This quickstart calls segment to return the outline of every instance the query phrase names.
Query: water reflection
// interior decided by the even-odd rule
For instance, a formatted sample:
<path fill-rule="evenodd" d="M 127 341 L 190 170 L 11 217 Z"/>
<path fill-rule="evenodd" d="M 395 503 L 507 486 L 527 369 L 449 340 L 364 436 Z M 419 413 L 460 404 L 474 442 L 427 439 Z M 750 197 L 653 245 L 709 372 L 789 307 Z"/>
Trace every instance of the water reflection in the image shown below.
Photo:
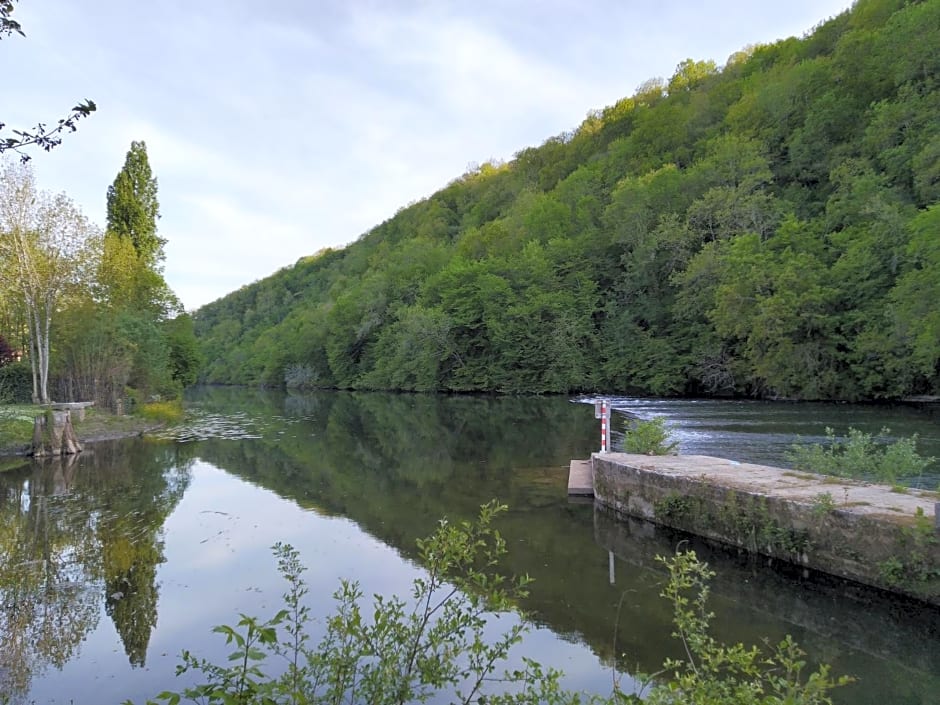
<path fill-rule="evenodd" d="M 131 666 L 143 666 L 150 634 L 157 617 L 156 566 L 163 561 L 160 533 L 163 522 L 184 494 L 188 480 L 187 463 L 169 449 L 161 454 L 141 441 L 95 445 L 94 450 L 77 456 L 45 460 L 0 476 L 0 668 L 0 690 L 12 703 L 27 696 L 32 678 L 40 677 L 47 667 L 61 668 L 78 654 L 82 641 L 97 627 L 102 611 L 112 620 Z"/>
<path fill-rule="evenodd" d="M 238 613 L 271 615 L 281 590 L 268 547 L 278 539 L 296 544 L 309 566 L 313 614 L 325 615 L 339 577 L 362 580 L 365 592 L 405 592 L 416 570 L 415 538 L 431 533 L 440 517 L 471 518 L 493 496 L 511 506 L 500 525 L 509 549 L 507 568 L 536 578 L 525 608 L 539 628 L 523 646 L 526 655 L 570 671 L 568 685 L 608 693 L 612 665 L 628 672 L 657 670 L 664 657 L 681 655 L 672 637 L 668 605 L 657 596 L 665 577 L 654 557 L 671 551 L 682 536 L 641 523 L 618 521 L 590 505 L 568 503 L 565 494 L 568 460 L 586 456 L 596 447 L 597 429 L 591 410 L 559 398 L 536 399 L 333 393 L 285 396 L 253 390 L 209 389 L 193 394 L 189 419 L 158 442 L 131 441 L 95 447 L 74 465 L 43 465 L 0 477 L 1 586 L 4 611 L 0 631 L 1 672 L 24 700 L 87 703 L 145 699 L 166 688 L 182 687 L 172 676 L 177 654 L 183 647 L 221 662 L 227 652 L 210 631 L 212 625 L 235 620 Z M 840 703 L 927 702 L 940 687 L 940 613 L 837 581 L 767 570 L 760 564 L 702 545 L 717 571 L 713 605 L 719 637 L 751 643 L 792 633 L 809 650 L 811 660 L 833 662 L 837 671 L 861 676 L 860 684 L 836 696 Z M 57 616 L 43 628 L 41 612 Z"/>
<path fill-rule="evenodd" d="M 479 504 L 495 496 L 511 505 L 501 528 L 508 539 L 510 568 L 534 576 L 536 588 L 524 606 L 537 623 L 572 641 L 587 644 L 605 665 L 615 663 L 625 671 L 656 671 L 665 657 L 681 655 L 671 634 L 669 607 L 657 596 L 665 577 L 653 557 L 670 552 L 683 537 L 651 526 L 616 522 L 589 506 L 571 505 L 564 500 L 565 465 L 571 457 L 585 457 L 595 444 L 596 429 L 592 414 L 560 400 L 547 400 L 368 395 L 329 395 L 313 397 L 308 404 L 288 397 L 283 408 L 295 410 L 295 423 L 256 445 L 231 444 L 221 439 L 206 441 L 201 455 L 235 474 L 323 512 L 350 517 L 370 533 L 413 559 L 414 539 L 429 532 L 440 515 L 470 517 Z M 940 616 L 937 611 L 822 576 L 769 571 L 764 566 L 700 545 L 719 570 L 714 590 L 720 637 L 757 644 L 765 636 L 777 641 L 788 632 L 807 643 L 814 661 L 832 661 L 840 672 L 861 674 L 861 684 L 848 689 L 844 702 L 880 702 L 888 691 L 872 688 L 871 677 L 889 682 L 900 672 L 908 674 L 892 693 L 909 690 L 924 697 L 940 685 Z M 616 584 L 611 586 L 608 550 L 615 554 Z M 226 403 L 217 395 L 202 400 L 207 407 Z M 620 609 L 622 626 L 615 638 L 612 622 Z"/>

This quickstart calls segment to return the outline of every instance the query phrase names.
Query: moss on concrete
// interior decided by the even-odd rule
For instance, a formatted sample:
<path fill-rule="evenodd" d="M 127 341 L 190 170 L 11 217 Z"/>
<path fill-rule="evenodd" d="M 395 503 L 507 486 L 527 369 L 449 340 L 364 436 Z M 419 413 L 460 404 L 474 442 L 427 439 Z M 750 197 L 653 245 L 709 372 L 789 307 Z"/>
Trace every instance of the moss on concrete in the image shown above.
<path fill-rule="evenodd" d="M 840 490 L 832 488 L 831 478 L 700 456 L 660 458 L 622 454 L 606 454 L 593 457 L 596 499 L 619 512 L 649 520 L 739 548 L 940 604 L 940 541 L 934 525 L 934 499 L 932 494 L 914 490 L 902 495 L 891 491 L 891 487 L 839 480 Z M 821 509 L 820 496 L 828 500 Z"/>

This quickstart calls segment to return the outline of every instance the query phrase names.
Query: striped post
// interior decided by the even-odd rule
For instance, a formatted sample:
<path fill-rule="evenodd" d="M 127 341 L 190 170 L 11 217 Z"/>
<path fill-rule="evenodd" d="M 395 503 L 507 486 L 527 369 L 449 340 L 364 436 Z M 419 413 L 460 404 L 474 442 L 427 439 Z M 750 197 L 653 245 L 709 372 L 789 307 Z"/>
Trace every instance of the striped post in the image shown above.
<path fill-rule="evenodd" d="M 607 399 L 601 401 L 601 453 L 607 453 L 609 450 L 609 407 Z"/>

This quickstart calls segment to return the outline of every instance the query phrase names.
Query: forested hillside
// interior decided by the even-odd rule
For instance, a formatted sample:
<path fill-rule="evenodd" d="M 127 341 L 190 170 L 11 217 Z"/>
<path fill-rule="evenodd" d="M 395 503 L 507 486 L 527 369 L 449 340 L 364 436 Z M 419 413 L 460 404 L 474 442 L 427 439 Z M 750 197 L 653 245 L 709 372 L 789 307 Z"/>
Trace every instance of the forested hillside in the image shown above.
<path fill-rule="evenodd" d="M 598 389 L 666 394 L 728 394 L 811 399 L 875 399 L 940 393 L 940 1 L 859 0 L 851 11 L 823 23 L 805 37 L 742 50 L 720 68 L 710 61 L 684 61 L 668 81 L 649 80 L 632 96 L 590 115 L 577 129 L 520 152 L 507 164 L 484 164 L 422 201 L 406 207 L 344 249 L 320 252 L 196 311 L 195 320 L 208 362 L 202 374 L 204 382 L 416 390 L 555 392 Z"/>

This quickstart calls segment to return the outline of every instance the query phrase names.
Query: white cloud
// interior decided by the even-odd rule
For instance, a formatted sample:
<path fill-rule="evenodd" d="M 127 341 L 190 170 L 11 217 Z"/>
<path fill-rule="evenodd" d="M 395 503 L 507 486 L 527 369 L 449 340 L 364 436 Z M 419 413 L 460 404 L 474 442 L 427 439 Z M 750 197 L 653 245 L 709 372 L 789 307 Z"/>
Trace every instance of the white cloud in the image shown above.
<path fill-rule="evenodd" d="M 428 195 L 464 171 L 468 163 L 503 158 L 578 125 L 588 110 L 611 104 L 651 76 L 669 76 L 684 57 L 721 62 L 744 45 L 802 33 L 850 4 L 849 0 L 798 0 L 788 3 L 664 0 L 656 4 L 605 0 L 557 0 L 536 4 L 521 0 L 479 0 L 475 3 L 275 0 L 262 5 L 241 0 L 144 3 L 98 0 L 93 7 L 59 0 L 17 4 L 16 14 L 29 36 L 0 42 L 0 60 L 5 68 L 3 120 L 18 127 L 56 118 L 78 100 L 91 96 L 100 107 L 57 151 L 33 159 L 38 179 L 47 190 L 66 190 L 94 220 L 103 223 L 106 190 L 122 164 L 131 140 L 145 140 L 159 187 L 162 236 L 168 239 L 165 277 L 191 309 L 326 247 L 350 242 L 409 202 Z"/>

